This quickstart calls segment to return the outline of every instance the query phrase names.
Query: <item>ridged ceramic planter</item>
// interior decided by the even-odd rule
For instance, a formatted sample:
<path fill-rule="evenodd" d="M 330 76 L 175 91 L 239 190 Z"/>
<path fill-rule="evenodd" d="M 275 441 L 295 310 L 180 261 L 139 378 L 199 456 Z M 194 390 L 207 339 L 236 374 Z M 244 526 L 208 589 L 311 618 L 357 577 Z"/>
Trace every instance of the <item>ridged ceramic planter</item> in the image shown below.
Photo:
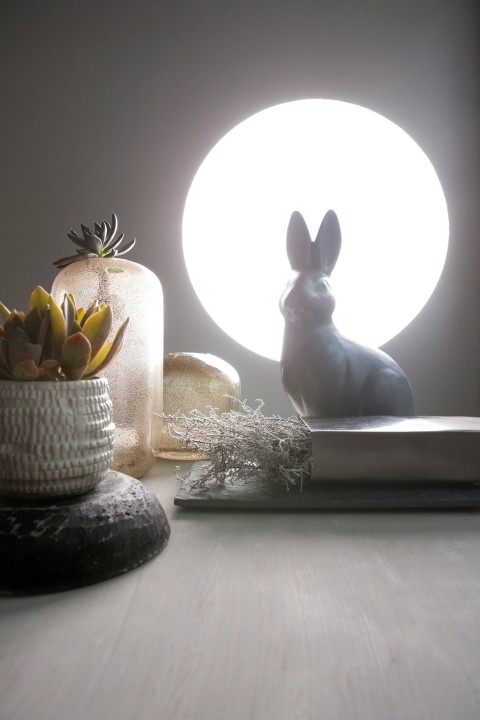
<path fill-rule="evenodd" d="M 0 495 L 21 498 L 46 498 L 72 496 L 84 493 L 96 486 L 105 475 L 113 459 L 114 426 L 112 420 L 112 405 L 108 392 L 108 382 L 104 377 L 85 380 L 61 382 L 24 382 L 0 380 Z"/>

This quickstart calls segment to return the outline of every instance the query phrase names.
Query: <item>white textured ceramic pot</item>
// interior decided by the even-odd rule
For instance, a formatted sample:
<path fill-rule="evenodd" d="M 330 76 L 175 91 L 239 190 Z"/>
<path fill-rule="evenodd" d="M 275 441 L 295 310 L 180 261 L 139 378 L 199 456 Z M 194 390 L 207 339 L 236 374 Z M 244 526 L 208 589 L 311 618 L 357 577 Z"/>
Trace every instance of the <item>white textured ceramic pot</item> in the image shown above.
<path fill-rule="evenodd" d="M 114 426 L 112 420 L 112 405 L 108 392 L 108 381 L 104 378 L 94 378 L 88 380 L 57 382 L 0 381 L 0 495 L 21 498 L 46 498 L 71 496 L 84 493 L 96 486 L 105 475 L 113 459 Z"/>

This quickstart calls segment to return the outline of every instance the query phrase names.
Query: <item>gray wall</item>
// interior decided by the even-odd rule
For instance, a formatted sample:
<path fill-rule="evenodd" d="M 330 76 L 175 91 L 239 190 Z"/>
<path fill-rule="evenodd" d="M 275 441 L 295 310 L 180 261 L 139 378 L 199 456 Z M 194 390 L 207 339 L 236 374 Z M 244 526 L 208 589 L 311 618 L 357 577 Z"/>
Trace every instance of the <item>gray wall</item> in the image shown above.
<path fill-rule="evenodd" d="M 117 212 L 128 238 L 136 234 L 139 244 L 128 257 L 151 268 L 161 278 L 165 295 L 165 351 L 186 350 L 209 351 L 230 361 L 241 373 L 244 397 L 266 399 L 268 412 L 291 412 L 282 390 L 277 363 L 263 359 L 234 343 L 209 319 L 198 302 L 186 274 L 181 246 L 181 224 L 184 201 L 195 171 L 214 143 L 227 131 L 254 112 L 275 104 L 306 97 L 328 97 L 362 104 L 390 118 L 410 134 L 430 157 L 441 179 L 450 211 L 451 237 L 446 269 L 432 298 L 417 319 L 385 348 L 402 364 L 414 387 L 419 414 L 478 414 L 479 348 L 479 152 L 478 60 L 475 44 L 478 31 L 477 0 L 157 0 L 51 1 L 3 0 L 0 30 L 2 89 L 1 134 L 1 234 L 0 297 L 7 305 L 23 307 L 34 284 L 50 285 L 56 273 L 50 262 L 69 251 L 66 230 Z M 405 289 L 408 293 L 408 267 L 404 267 Z"/>

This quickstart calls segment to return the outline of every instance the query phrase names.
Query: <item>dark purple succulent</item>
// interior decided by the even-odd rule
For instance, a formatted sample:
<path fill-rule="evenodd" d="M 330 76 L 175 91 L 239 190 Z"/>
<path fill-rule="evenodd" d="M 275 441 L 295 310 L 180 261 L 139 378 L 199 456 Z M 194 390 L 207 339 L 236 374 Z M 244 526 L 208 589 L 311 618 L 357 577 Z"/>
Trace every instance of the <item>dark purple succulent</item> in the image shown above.
<path fill-rule="evenodd" d="M 83 237 L 79 236 L 72 228 L 68 234 L 69 238 L 78 246 L 77 251 L 77 255 L 68 256 L 58 260 L 53 263 L 58 269 L 64 268 L 70 264 L 88 258 L 103 258 L 120 256 L 125 254 L 135 245 L 136 239 L 134 238 L 124 245 L 121 245 L 124 237 L 123 233 L 115 237 L 118 229 L 118 220 L 116 214 L 112 212 L 112 219 L 110 224 L 105 220 L 100 223 L 94 222 L 94 230 L 82 224 L 81 226 Z"/>

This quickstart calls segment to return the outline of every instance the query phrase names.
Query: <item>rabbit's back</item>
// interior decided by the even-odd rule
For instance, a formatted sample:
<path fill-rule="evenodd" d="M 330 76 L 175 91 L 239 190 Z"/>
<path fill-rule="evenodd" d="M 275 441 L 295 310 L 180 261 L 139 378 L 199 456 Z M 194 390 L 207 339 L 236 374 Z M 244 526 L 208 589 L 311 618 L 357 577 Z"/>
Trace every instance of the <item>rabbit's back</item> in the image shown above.
<path fill-rule="evenodd" d="M 286 327 L 281 362 L 282 382 L 296 412 L 302 417 L 342 417 L 368 415 L 387 415 L 406 416 L 414 414 L 413 395 L 407 377 L 395 361 L 384 352 L 358 344 L 342 335 L 331 322 L 315 328 Z"/>

